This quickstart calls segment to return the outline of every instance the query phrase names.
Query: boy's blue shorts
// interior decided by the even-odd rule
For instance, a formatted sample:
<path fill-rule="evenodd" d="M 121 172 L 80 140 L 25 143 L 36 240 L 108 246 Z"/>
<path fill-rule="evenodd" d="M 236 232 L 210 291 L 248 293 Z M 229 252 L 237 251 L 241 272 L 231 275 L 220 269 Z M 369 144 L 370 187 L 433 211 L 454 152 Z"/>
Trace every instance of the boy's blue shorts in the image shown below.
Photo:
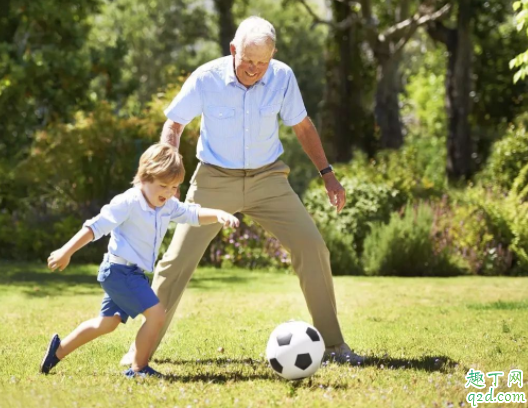
<path fill-rule="evenodd" d="M 136 266 L 128 266 L 109 262 L 106 256 L 101 264 L 99 269 L 97 278 L 105 292 L 102 302 L 100 316 L 109 317 L 116 315 L 120 315 L 122 323 L 126 323 L 129 317 L 133 318 L 159 303 L 159 299 L 151 288 L 147 277 L 141 269 Z"/>

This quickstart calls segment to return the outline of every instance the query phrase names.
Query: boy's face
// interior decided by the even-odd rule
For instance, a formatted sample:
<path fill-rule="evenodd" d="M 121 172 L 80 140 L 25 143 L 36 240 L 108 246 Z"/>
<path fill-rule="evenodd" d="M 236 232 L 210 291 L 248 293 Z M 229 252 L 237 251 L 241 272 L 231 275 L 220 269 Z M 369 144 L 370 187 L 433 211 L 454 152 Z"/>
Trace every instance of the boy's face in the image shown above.
<path fill-rule="evenodd" d="M 177 190 L 180 183 L 179 181 L 165 181 L 156 179 L 152 182 L 142 182 L 141 189 L 148 203 L 151 208 L 162 207 L 170 198 L 174 196 Z"/>

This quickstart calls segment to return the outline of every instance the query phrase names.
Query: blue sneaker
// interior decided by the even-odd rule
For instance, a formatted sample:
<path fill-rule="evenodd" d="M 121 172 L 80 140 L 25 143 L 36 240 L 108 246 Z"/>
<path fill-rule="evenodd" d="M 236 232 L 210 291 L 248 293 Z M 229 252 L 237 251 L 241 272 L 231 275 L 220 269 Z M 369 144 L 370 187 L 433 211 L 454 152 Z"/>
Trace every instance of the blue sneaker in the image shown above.
<path fill-rule="evenodd" d="M 163 378 L 164 376 L 160 373 L 153 369 L 149 366 L 148 365 L 142 369 L 141 370 L 136 372 L 131 368 L 130 368 L 122 373 L 128 378 L 141 377 L 141 378 L 152 377 Z"/>
<path fill-rule="evenodd" d="M 39 372 L 44 374 L 48 374 L 50 370 L 58 364 L 61 360 L 56 356 L 56 352 L 61 344 L 61 341 L 57 333 L 52 338 L 50 342 L 46 353 L 41 363 Z"/>

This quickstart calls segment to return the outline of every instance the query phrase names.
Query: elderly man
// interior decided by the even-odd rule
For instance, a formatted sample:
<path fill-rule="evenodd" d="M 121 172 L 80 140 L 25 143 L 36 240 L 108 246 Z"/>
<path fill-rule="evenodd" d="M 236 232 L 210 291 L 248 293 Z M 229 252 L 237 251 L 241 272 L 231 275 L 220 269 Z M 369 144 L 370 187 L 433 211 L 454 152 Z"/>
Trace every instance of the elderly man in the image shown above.
<path fill-rule="evenodd" d="M 337 361 L 359 364 L 363 359 L 352 352 L 343 339 L 338 320 L 328 250 L 317 228 L 300 200 L 288 183 L 289 167 L 278 159 L 284 150 L 278 135 L 278 114 L 286 126 L 292 126 L 304 150 L 321 174 L 331 203 L 339 212 L 345 204 L 345 193 L 327 160 L 317 131 L 308 116 L 293 72 L 287 65 L 274 59 L 276 37 L 274 27 L 263 18 L 251 17 L 241 23 L 231 44 L 231 55 L 210 62 L 197 69 L 185 82 L 180 92 L 165 111 L 167 118 L 160 139 L 178 147 L 183 128 L 196 116 L 201 115 L 201 127 L 196 156 L 200 161 L 190 183 L 186 201 L 208 207 L 213 206 L 232 213 L 241 212 L 248 215 L 279 239 L 283 246 L 291 253 L 292 265 L 298 276 L 314 324 L 323 336 L 327 349 L 327 355 L 333 355 Z M 167 318 L 158 345 L 173 317 L 183 292 L 208 245 L 220 230 L 220 226 L 213 225 L 194 228 L 178 224 L 169 248 L 157 266 L 152 287 L 167 310 Z M 134 346 L 122 359 L 122 365 L 130 361 Z"/>

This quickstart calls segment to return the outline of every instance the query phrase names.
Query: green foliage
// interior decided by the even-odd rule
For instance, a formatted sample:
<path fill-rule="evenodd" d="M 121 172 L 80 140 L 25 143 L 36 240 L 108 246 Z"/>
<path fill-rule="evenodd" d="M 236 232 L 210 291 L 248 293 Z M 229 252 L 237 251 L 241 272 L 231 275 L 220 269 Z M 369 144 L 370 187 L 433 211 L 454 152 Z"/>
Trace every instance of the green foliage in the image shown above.
<path fill-rule="evenodd" d="M 514 57 L 510 62 L 510 68 L 512 69 L 517 68 L 517 71 L 514 76 L 514 82 L 524 79 L 528 74 L 528 50 Z M 518 0 L 513 3 L 513 9 L 518 12 L 516 16 L 517 26 L 517 30 L 521 31 L 526 28 L 528 34 L 528 0 Z"/>
<path fill-rule="evenodd" d="M 419 31 L 415 36 L 416 40 L 411 40 L 405 49 L 406 58 L 402 62 L 402 71 L 405 72 L 406 80 L 405 93 L 401 94 L 402 106 L 402 118 L 407 128 L 409 136 L 424 138 L 440 138 L 444 140 L 447 133 L 447 120 L 445 106 L 445 56 L 441 48 L 435 46 L 425 33 Z"/>
<path fill-rule="evenodd" d="M 14 184 L 24 186 L 26 193 L 25 198 L 19 198 L 17 207 L 1 214 L 5 222 L 0 225 L 0 256 L 9 259 L 45 259 L 50 252 L 65 243 L 81 226 L 83 221 L 97 214 L 102 206 L 111 200 L 113 196 L 128 189 L 135 173 L 140 156 L 147 147 L 159 140 L 159 133 L 164 121 L 163 110 L 179 89 L 171 86 L 167 94 L 160 94 L 154 97 L 140 117 L 129 118 L 119 117 L 108 103 L 100 103 L 92 113 L 78 113 L 75 124 L 68 125 L 58 123 L 37 134 L 26 160 L 20 162 L 13 173 L 15 177 Z M 185 129 L 180 146 L 187 172 L 186 179 L 190 178 L 196 163 L 194 156 L 199 131 L 197 122 L 193 122 Z M 98 262 L 105 244 L 97 243 L 94 250 L 83 249 L 75 259 Z"/>
<path fill-rule="evenodd" d="M 357 153 L 350 164 L 338 167 L 338 174 L 343 174 L 349 177 L 360 177 L 371 182 L 387 184 L 398 192 L 402 206 L 407 201 L 419 198 L 439 197 L 445 192 L 447 184 L 445 172 L 445 144 L 442 139 L 414 137 L 409 137 L 400 151 L 389 150 L 379 152 L 374 158 L 368 159 L 365 155 Z"/>
<path fill-rule="evenodd" d="M 365 241 L 362 259 L 366 275 L 386 276 L 390 275 L 403 276 L 448 276 L 460 274 L 458 268 L 451 263 L 446 248 L 437 250 L 433 237 L 433 211 L 430 206 L 424 203 L 420 203 L 415 207 L 408 205 L 405 209 L 403 216 L 393 212 L 388 224 L 377 222 L 372 225 L 371 232 Z"/>
<path fill-rule="evenodd" d="M 290 173 L 288 179 L 293 189 L 298 195 L 302 196 L 310 183 L 318 174 L 317 170 L 314 165 L 304 151 L 292 128 L 281 125 L 279 130 L 279 134 L 284 150 L 284 154 L 280 157 L 284 162 L 290 166 Z"/>
<path fill-rule="evenodd" d="M 520 114 L 526 111 L 527 104 L 525 96 L 528 91 L 528 83 L 521 81 L 514 83 L 511 78 L 511 71 L 509 65 L 512 56 L 526 50 L 526 37 L 516 31 L 511 12 L 511 1 L 499 0 L 491 3 L 475 16 L 474 34 L 473 38 L 475 43 L 473 65 L 474 83 L 473 102 L 471 111 L 472 137 L 474 148 L 473 156 L 477 169 L 481 168 L 492 151 L 491 147 L 493 143 L 503 137 L 509 124 Z"/>
<path fill-rule="evenodd" d="M 518 175 L 523 167 L 528 163 L 528 114 L 524 114 L 516 119 L 515 123 L 510 126 L 505 137 L 494 144 L 492 152 L 484 169 L 478 177 L 480 181 L 489 186 L 496 186 L 506 191 L 511 188 L 515 179 Z"/>
<path fill-rule="evenodd" d="M 370 223 L 377 221 L 388 221 L 391 212 L 402 203 L 397 190 L 384 183 L 376 183 L 360 178 L 345 176 L 341 176 L 340 180 L 347 193 L 347 204 L 339 215 L 330 204 L 325 190 L 320 181 L 313 182 L 305 193 L 304 200 L 305 205 L 317 224 L 330 251 L 333 273 L 339 275 L 358 274 L 360 270 L 358 259 L 363 249 L 363 242 L 370 230 Z"/>
<path fill-rule="evenodd" d="M 457 259 L 462 266 L 470 273 L 476 275 L 502 275 L 507 274 L 511 267 L 512 261 L 512 253 L 505 244 L 504 233 L 509 236 L 509 232 L 499 225 L 491 223 L 485 212 L 477 205 L 468 201 L 464 191 L 459 199 L 455 198 L 451 204 L 446 200 L 435 208 L 435 239 L 438 245 L 448 249 L 453 258 Z"/>
<path fill-rule="evenodd" d="M 92 75 L 91 70 L 90 55 L 84 47 L 90 28 L 88 21 L 89 16 L 95 13 L 100 3 L 100 0 L 82 0 L 74 2 L 63 2 L 51 0 L 42 1 L 8 1 L 2 8 L 0 19 L 0 136 L 0 158 L 16 159 L 32 139 L 33 132 L 51 121 L 66 121 L 79 109 L 86 108 L 90 104 L 87 95 L 88 85 Z"/>
<path fill-rule="evenodd" d="M 459 199 L 472 210 L 471 222 L 465 221 L 463 228 L 458 234 L 468 238 L 479 233 L 482 237 L 475 249 L 482 265 L 491 262 L 491 266 L 475 270 L 476 273 L 489 274 L 501 273 L 511 275 L 526 275 L 528 270 L 528 203 L 526 199 L 528 192 L 528 165 L 525 165 L 515 180 L 509 192 L 505 194 L 495 189 L 486 189 L 479 187 L 468 189 Z M 451 234 L 456 234 L 457 230 L 451 226 Z M 467 246 L 476 244 L 469 241 Z M 485 258 L 491 255 L 491 259 Z"/>
<path fill-rule="evenodd" d="M 241 222 L 239 227 L 235 229 L 229 228 L 223 228 L 220 232 L 212 241 L 201 260 L 200 265 L 221 268 L 239 267 L 246 268 L 251 270 L 260 268 L 267 269 L 282 269 L 289 268 L 291 261 L 289 255 L 281 245 L 278 240 L 265 231 L 261 226 L 250 219 L 250 218 L 239 213 L 239 218 Z M 169 246 L 176 227 L 176 223 L 171 223 L 168 231 L 162 243 L 160 250 L 160 258 Z"/>
<path fill-rule="evenodd" d="M 118 101 L 134 114 L 139 114 L 143 105 L 149 101 L 156 92 L 165 91 L 166 87 L 175 82 L 182 73 L 188 73 L 207 60 L 220 56 L 211 15 L 196 0 L 151 0 L 147 2 L 135 0 L 104 0 L 99 14 L 93 17 L 93 28 L 87 41 L 94 63 L 94 69 L 98 74 L 91 83 L 92 96 L 99 100 L 108 99 Z"/>
<path fill-rule="evenodd" d="M 203 265 L 211 264 L 217 267 L 227 268 L 235 266 L 251 269 L 262 268 L 283 269 L 289 267 L 291 262 L 288 253 L 281 246 L 278 240 L 265 231 L 262 227 L 248 217 L 244 216 L 241 219 L 241 224 L 239 228 L 233 229 L 223 228 L 220 233 L 211 244 L 208 249 L 205 257 L 202 261 Z"/>

